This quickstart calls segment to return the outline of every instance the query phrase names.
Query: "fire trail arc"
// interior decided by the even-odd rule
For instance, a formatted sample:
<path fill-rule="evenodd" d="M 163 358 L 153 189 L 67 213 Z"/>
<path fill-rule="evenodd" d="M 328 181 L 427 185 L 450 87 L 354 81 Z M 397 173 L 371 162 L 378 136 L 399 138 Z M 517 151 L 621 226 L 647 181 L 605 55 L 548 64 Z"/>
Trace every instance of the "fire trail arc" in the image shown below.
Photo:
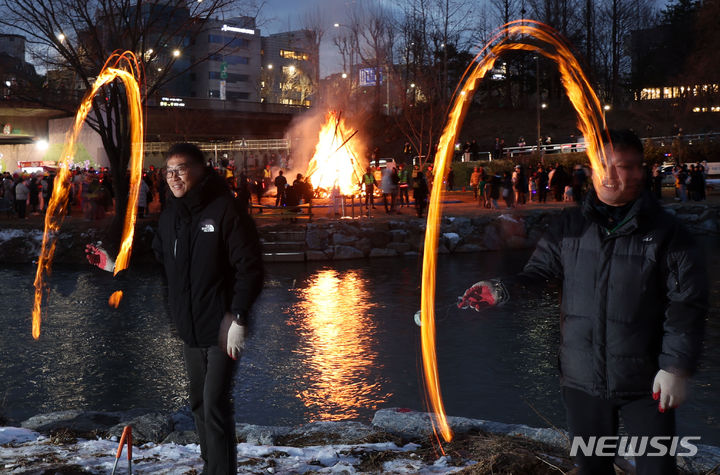
<path fill-rule="evenodd" d="M 61 154 L 58 175 L 54 181 L 52 197 L 49 203 L 44 222 L 44 234 L 34 284 L 35 290 L 32 317 L 32 337 L 37 340 L 40 336 L 43 293 L 48 291 L 45 280 L 50 274 L 58 234 L 68 207 L 70 167 L 75 153 L 77 137 L 86 118 L 92 108 L 93 101 L 100 88 L 117 79 L 123 82 L 128 103 L 131 144 L 130 175 L 130 188 L 120 247 L 116 260 L 114 275 L 127 268 L 131 254 L 137 211 L 137 205 L 142 174 L 144 128 L 143 123 L 142 100 L 137 78 L 142 76 L 136 57 L 132 52 L 127 51 L 121 54 L 115 53 L 109 57 L 90 90 L 84 98 L 76 114 L 73 128 L 67 134 L 65 144 Z M 116 307 L 122 293 L 114 292 Z"/>
<path fill-rule="evenodd" d="M 442 178 L 447 174 L 453 153 L 453 147 L 479 82 L 494 65 L 499 56 L 508 51 L 527 51 L 551 59 L 557 64 L 566 93 L 577 114 L 578 128 L 584 137 L 593 173 L 593 183 L 596 187 L 607 186 L 607 161 L 602 144 L 605 125 L 600 102 L 567 42 L 549 26 L 532 20 L 518 20 L 503 25 L 477 55 L 471 65 L 467 68 L 455 93 L 443 133 L 439 141 L 434 163 L 434 186 L 431 193 L 427 221 L 423 258 L 421 305 L 421 342 L 426 399 L 430 409 L 434 414 L 431 420 L 437 440 L 452 441 L 453 434 L 447 420 L 440 386 L 435 343 L 435 301 L 437 252 L 441 217 Z"/>

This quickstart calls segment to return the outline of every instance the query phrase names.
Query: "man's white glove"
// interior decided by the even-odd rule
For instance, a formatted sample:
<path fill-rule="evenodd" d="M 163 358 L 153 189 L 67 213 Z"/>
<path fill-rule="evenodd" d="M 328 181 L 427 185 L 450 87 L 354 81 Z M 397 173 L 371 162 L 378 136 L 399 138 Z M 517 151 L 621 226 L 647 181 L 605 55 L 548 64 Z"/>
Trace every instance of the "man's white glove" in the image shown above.
<path fill-rule="evenodd" d="M 87 244 L 85 250 L 87 259 L 89 263 L 103 270 L 110 272 L 114 270 L 115 263 L 106 251 L 101 246 L 101 241 L 96 244 Z"/>
<path fill-rule="evenodd" d="M 220 326 L 219 343 L 220 348 L 224 348 L 229 357 L 235 360 L 237 360 L 243 351 L 245 342 L 245 327 L 237 322 L 234 315 L 231 313 L 226 313 Z"/>
<path fill-rule="evenodd" d="M 687 383 L 687 378 L 661 369 L 656 375 L 653 384 L 653 399 L 659 401 L 658 408 L 659 412 L 663 413 L 668 409 L 675 408 L 682 404 L 686 399 Z"/>
<path fill-rule="evenodd" d="M 499 305 L 503 303 L 508 299 L 507 292 L 501 282 L 497 281 L 481 281 L 476 283 L 465 291 L 462 297 L 458 297 L 458 308 L 462 309 L 471 308 L 479 312 L 483 307 Z"/>

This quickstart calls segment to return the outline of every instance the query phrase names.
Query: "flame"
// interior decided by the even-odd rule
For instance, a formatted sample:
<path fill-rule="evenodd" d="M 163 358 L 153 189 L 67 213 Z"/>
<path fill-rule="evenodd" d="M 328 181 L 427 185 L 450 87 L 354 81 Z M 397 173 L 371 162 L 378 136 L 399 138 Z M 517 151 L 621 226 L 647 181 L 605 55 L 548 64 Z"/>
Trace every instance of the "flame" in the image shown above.
<path fill-rule="evenodd" d="M 358 191 L 358 187 L 365 172 L 364 168 L 360 161 L 361 154 L 359 148 L 352 140 L 357 131 L 353 131 L 346 124 L 340 113 L 332 111 L 327 114 L 327 118 L 318 135 L 318 142 L 313 156 L 308 165 L 306 176 L 310 177 L 314 186 L 330 190 L 337 184 L 344 195 L 351 195 Z"/>
<path fill-rule="evenodd" d="M 109 306 L 113 307 L 114 308 L 118 308 L 123 296 L 123 294 L 122 290 L 118 290 L 114 292 L 113 292 L 109 298 L 108 302 Z"/>
<path fill-rule="evenodd" d="M 596 187 L 607 184 L 607 162 L 602 144 L 601 134 L 605 126 L 600 102 L 568 45 L 551 27 L 535 21 L 521 20 L 503 25 L 466 70 L 461 83 L 455 91 L 454 99 L 443 134 L 440 139 L 434 163 L 435 183 L 440 183 L 447 172 L 452 157 L 454 144 L 479 82 L 493 66 L 497 58 L 506 51 L 515 50 L 531 51 L 551 59 L 557 63 L 567 94 L 577 113 L 578 127 L 585 138 L 588 154 L 593 170 L 593 181 Z M 439 442 L 438 431 L 446 442 L 452 441 L 453 434 L 448 424 L 440 389 L 435 342 L 435 299 L 437 250 L 440 227 L 442 186 L 434 186 L 431 193 L 427 221 L 423 261 L 421 309 L 421 340 L 426 396 L 434 415 L 431 419 L 436 436 Z M 521 34 L 536 40 L 533 44 L 523 43 L 514 41 Z"/>
<path fill-rule="evenodd" d="M 94 98 L 100 88 L 116 79 L 120 79 L 124 83 L 130 114 L 129 119 L 131 130 L 130 190 L 120 250 L 116 259 L 115 274 L 127 267 L 131 251 L 137 210 L 137 205 L 142 171 L 143 149 L 143 119 L 141 94 L 136 78 L 140 76 L 140 69 L 133 52 L 125 52 L 121 54 L 115 53 L 110 56 L 98 76 L 91 90 L 87 93 L 80 106 L 76 115 L 73 128 L 67 133 L 65 145 L 61 154 L 58 174 L 54 182 L 53 193 L 46 212 L 41 253 L 38 260 L 38 265 L 34 282 L 35 290 L 32 318 L 32 335 L 35 340 L 40 337 L 42 296 L 45 289 L 44 278 L 50 274 L 56 243 L 56 236 L 63 222 L 68 204 L 70 165 L 75 153 L 77 137 L 85 120 L 91 109 Z M 128 69 L 117 69 L 122 65 Z"/>

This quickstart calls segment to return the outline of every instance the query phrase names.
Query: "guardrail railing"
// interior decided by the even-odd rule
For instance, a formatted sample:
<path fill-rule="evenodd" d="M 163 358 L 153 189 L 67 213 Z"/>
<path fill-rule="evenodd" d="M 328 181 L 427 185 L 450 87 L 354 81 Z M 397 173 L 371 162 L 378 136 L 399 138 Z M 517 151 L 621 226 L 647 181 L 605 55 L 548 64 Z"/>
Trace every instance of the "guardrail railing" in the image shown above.
<path fill-rule="evenodd" d="M 713 142 L 720 141 L 720 133 L 716 132 L 701 134 L 685 134 L 681 136 L 661 136 L 640 138 L 644 145 L 649 141 L 655 145 L 662 147 L 670 147 L 676 140 L 680 140 L 684 143 L 691 145 L 708 141 Z M 569 142 L 571 143 L 548 144 L 544 144 L 539 148 L 543 154 L 558 153 L 565 153 L 582 152 L 586 150 L 586 146 L 585 142 Z M 537 145 L 529 145 L 520 147 L 506 147 L 502 149 L 501 158 L 514 158 L 515 156 L 536 153 L 538 148 Z M 492 152 L 480 152 L 480 156 L 486 156 L 492 161 Z"/>

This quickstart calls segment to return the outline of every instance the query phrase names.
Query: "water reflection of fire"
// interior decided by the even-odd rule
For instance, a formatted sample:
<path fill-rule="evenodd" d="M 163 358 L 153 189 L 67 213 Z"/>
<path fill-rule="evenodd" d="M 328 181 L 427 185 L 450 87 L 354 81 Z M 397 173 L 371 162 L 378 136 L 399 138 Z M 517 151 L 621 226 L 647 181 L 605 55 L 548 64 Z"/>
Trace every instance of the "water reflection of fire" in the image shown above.
<path fill-rule="evenodd" d="M 318 272 L 301 292 L 295 317 L 292 324 L 297 326 L 301 339 L 308 344 L 298 349 L 307 359 L 307 373 L 311 383 L 306 389 L 297 394 L 306 407 L 313 408 L 314 420 L 330 420 L 351 419 L 359 416 L 358 408 L 374 409 L 387 400 L 390 394 L 383 392 L 382 384 L 371 374 L 383 367 L 372 345 L 372 337 L 375 325 L 370 314 L 372 300 L 364 281 L 357 271 L 339 272 L 329 269 Z"/>
<path fill-rule="evenodd" d="M 318 135 L 318 142 L 313 156 L 308 165 L 306 174 L 315 186 L 328 192 L 337 184 L 342 194 L 351 195 L 359 191 L 359 184 L 364 173 L 364 167 L 362 162 L 361 146 L 356 136 L 357 132 L 348 127 L 340 113 L 332 111 L 327 114 L 326 120 Z"/>

